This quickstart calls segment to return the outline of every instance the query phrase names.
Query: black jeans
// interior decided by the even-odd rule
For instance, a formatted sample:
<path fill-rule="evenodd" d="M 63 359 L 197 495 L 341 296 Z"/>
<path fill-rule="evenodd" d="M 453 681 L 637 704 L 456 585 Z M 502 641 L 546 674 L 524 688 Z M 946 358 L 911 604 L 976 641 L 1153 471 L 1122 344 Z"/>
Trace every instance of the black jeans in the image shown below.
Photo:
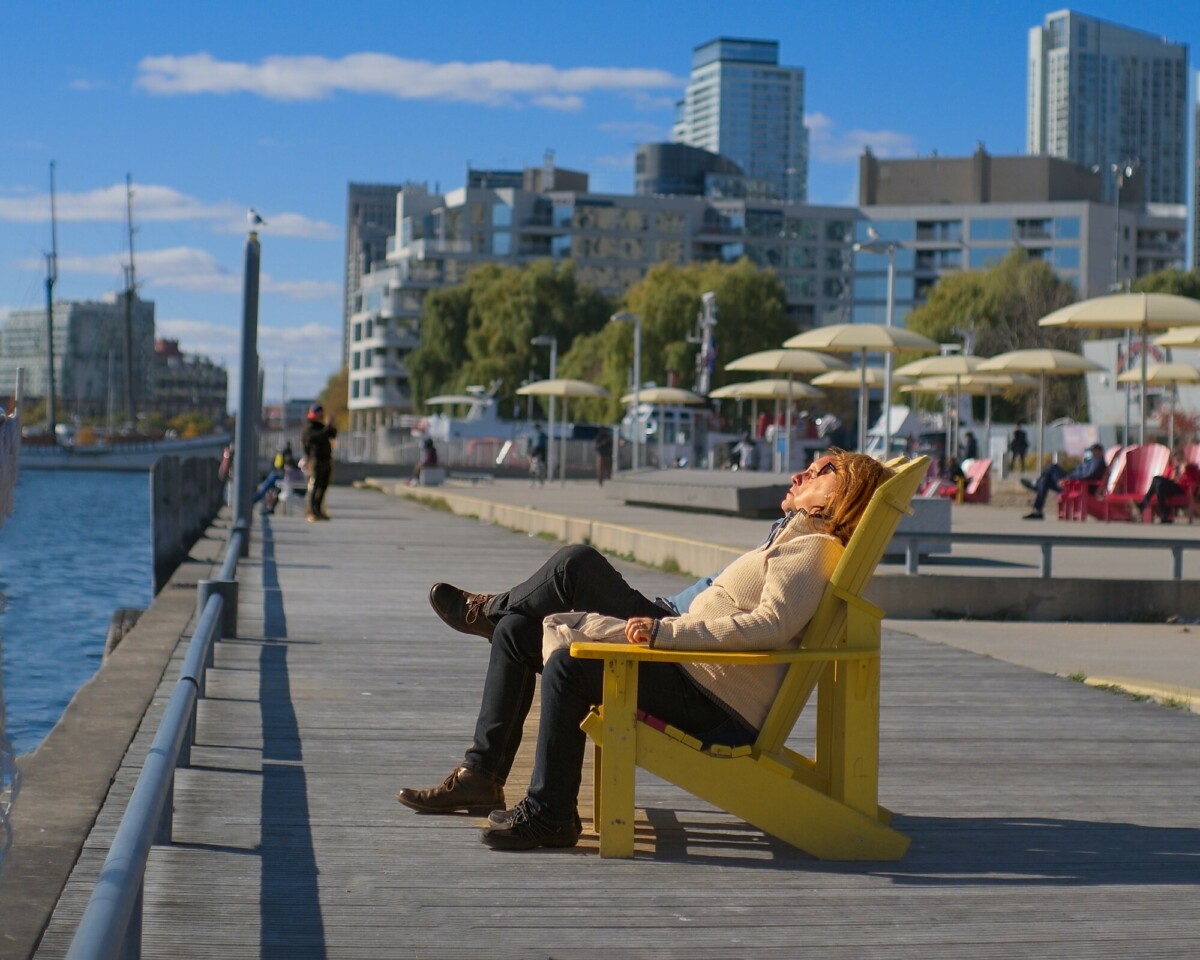
<path fill-rule="evenodd" d="M 310 494 L 308 508 L 310 513 L 317 515 L 324 515 L 324 501 L 327 489 L 332 477 L 332 461 L 318 460 L 313 465 L 313 481 L 310 488 Z"/>
<path fill-rule="evenodd" d="M 626 619 L 637 616 L 662 618 L 667 611 L 632 588 L 600 553 L 587 546 L 573 545 L 560 549 L 527 580 L 492 599 L 486 613 L 497 621 L 474 739 L 464 758 L 464 766 L 505 783 L 520 745 L 523 725 L 532 703 L 536 675 L 542 672 L 541 713 L 535 763 L 528 794 L 535 807 L 552 820 L 567 820 L 575 814 L 586 739 L 579 726 L 591 707 L 601 701 L 603 662 L 573 659 L 565 649 L 554 654 L 542 670 L 542 618 L 548 614 L 580 610 Z M 754 732 L 706 696 L 678 664 L 642 664 L 639 669 L 639 708 L 708 742 L 749 743 Z"/>

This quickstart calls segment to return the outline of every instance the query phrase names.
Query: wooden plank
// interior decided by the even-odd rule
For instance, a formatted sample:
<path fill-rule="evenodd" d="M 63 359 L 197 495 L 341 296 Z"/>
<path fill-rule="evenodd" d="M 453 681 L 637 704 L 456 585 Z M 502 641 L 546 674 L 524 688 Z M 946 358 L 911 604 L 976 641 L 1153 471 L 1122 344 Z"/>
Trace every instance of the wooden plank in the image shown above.
<path fill-rule="evenodd" d="M 639 771 L 634 860 L 601 860 L 591 831 L 576 850 L 505 854 L 478 843 L 479 818 L 419 816 L 394 802 L 398 786 L 435 784 L 460 760 L 472 731 L 489 649 L 483 641 L 449 632 L 427 607 L 427 586 L 439 578 L 484 591 L 524 576 L 555 546 L 364 491 L 337 490 L 329 525 L 275 516 L 241 571 L 241 637 L 222 642 L 201 708 L 193 767 L 177 775 L 175 844 L 154 850 L 146 885 L 145 957 L 765 957 L 1188 957 L 1200 954 L 1200 834 L 1194 814 L 1200 787 L 1200 719 L 907 636 L 884 634 L 880 797 L 913 843 L 906 858 L 892 865 L 818 862 Z M 132 748 L 38 952 L 39 959 L 63 956 L 170 689 L 169 676 Z M 680 579 L 623 565 L 631 582 L 653 594 L 679 588 Z M 507 794 L 515 802 L 530 774 L 530 725 Z M 591 795 L 589 758 L 581 800 L 587 830 Z M 802 717 L 793 742 L 815 735 L 811 717 Z"/>

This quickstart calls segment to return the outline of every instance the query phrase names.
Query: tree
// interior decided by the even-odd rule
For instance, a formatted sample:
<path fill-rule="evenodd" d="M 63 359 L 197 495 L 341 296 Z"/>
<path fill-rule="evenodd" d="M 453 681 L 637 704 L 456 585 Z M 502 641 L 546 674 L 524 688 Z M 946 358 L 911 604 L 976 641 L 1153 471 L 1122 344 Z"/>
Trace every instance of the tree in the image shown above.
<path fill-rule="evenodd" d="M 698 345 L 687 338 L 695 332 L 702 307 L 701 294 L 711 290 L 716 296 L 719 321 L 714 335 L 721 360 L 713 370 L 710 387 L 714 388 L 738 378 L 725 373 L 723 363 L 750 352 L 778 347 L 794 331 L 786 317 L 784 288 L 772 271 L 761 271 L 744 259 L 733 265 L 710 263 L 680 267 L 666 263 L 657 264 L 625 295 L 626 308 L 642 319 L 641 371 L 642 383 L 671 384 L 691 388 L 695 385 Z M 611 422 L 621 415 L 619 397 L 626 393 L 631 382 L 634 334 L 631 324 L 612 324 L 595 336 L 577 339 L 561 364 L 563 374 L 603 385 L 613 394 L 611 400 L 573 403 L 571 408 L 595 419 Z"/>
<path fill-rule="evenodd" d="M 348 395 L 349 373 L 348 367 L 342 366 L 338 371 L 329 377 L 325 386 L 318 394 L 318 402 L 324 407 L 326 423 L 333 419 L 342 424 L 348 424 Z"/>
<path fill-rule="evenodd" d="M 1172 268 L 1138 278 L 1132 285 L 1133 292 L 1154 293 L 1167 293 L 1200 300 L 1200 270 L 1182 271 Z"/>
<path fill-rule="evenodd" d="M 1038 327 L 1038 319 L 1078 299 L 1073 284 L 1058 277 L 1046 263 L 1030 258 L 1025 250 L 1015 250 L 993 268 L 961 272 L 943 277 L 932 290 L 926 303 L 910 312 L 905 326 L 940 343 L 964 343 L 970 335 L 976 355 L 988 357 L 1015 350 L 1042 347 L 1078 351 L 1081 345 L 1079 331 Z M 1057 377 L 1047 379 L 1047 417 L 1066 415 L 1078 418 L 1085 409 L 1085 395 L 1082 377 Z M 997 415 L 1019 415 L 1031 420 L 1034 414 L 1027 405 L 1036 402 L 1029 395 L 1004 396 Z M 1005 402 L 1022 404 L 1018 410 L 1004 410 Z M 916 357 L 900 357 L 898 364 Z"/>
<path fill-rule="evenodd" d="M 561 356 L 576 337 L 600 330 L 613 310 L 612 302 L 576 277 L 574 264 L 544 260 L 523 268 L 486 264 L 472 271 L 460 286 L 432 292 L 425 300 L 421 317 L 422 345 L 406 359 L 417 403 L 439 392 L 461 392 L 467 385 L 499 383 L 498 396 L 503 400 L 515 396 L 515 390 L 534 373 L 548 368 L 547 350 L 529 343 L 534 336 L 555 337 Z"/>

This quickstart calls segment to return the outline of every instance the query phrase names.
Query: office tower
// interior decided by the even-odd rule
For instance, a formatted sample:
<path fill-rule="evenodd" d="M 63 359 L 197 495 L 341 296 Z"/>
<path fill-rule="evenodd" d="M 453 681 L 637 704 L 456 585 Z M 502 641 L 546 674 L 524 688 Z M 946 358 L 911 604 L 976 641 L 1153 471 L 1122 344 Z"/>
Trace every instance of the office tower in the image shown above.
<path fill-rule="evenodd" d="M 1187 56 L 1186 45 L 1065 10 L 1047 15 L 1044 26 L 1030 29 L 1028 59 L 1027 153 L 1066 158 L 1084 167 L 1108 171 L 1102 199 L 1113 203 L 1118 188 L 1116 171 L 1132 162 L 1140 171 L 1143 202 L 1186 204 Z"/>
<path fill-rule="evenodd" d="M 672 140 L 719 154 L 737 163 L 747 177 L 768 181 L 774 185 L 779 198 L 795 203 L 807 200 L 808 137 L 804 122 L 804 69 L 778 65 L 778 42 L 721 37 L 694 48 L 690 78 L 683 100 L 678 103 Z"/>
<path fill-rule="evenodd" d="M 350 317 L 360 307 L 355 301 L 363 277 L 373 265 L 385 261 L 387 238 L 394 234 L 396 221 L 396 198 L 403 185 L 349 183 L 347 198 L 346 242 L 344 280 L 343 346 L 342 363 L 347 364 L 350 321 Z"/>
<path fill-rule="evenodd" d="M 1192 235 L 1191 264 L 1193 269 L 1200 269 L 1200 214 L 1200 167 L 1200 72 L 1196 72 L 1195 76 L 1197 87 L 1197 104 L 1194 118 L 1193 171 L 1193 187 L 1194 193 L 1191 211 L 1192 217 Z"/>

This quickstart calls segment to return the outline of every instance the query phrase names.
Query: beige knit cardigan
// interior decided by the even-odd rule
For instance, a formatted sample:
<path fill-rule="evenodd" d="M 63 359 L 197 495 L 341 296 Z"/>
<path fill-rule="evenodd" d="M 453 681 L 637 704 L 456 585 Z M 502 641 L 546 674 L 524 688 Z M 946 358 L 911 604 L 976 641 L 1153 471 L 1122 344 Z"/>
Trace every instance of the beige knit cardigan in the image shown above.
<path fill-rule="evenodd" d="M 739 557 L 716 577 L 711 586 L 698 595 L 685 614 L 660 620 L 652 646 L 666 649 L 749 651 L 798 647 L 802 630 L 813 616 L 844 548 L 836 538 L 820 532 L 811 520 L 801 515 L 789 522 L 770 545 L 761 546 Z M 684 664 L 680 665 L 712 698 L 759 730 L 783 680 L 786 665 L 728 666 L 713 664 Z M 543 657 L 575 640 L 600 640 L 624 644 L 624 620 L 592 614 L 554 614 L 544 619 Z"/>

